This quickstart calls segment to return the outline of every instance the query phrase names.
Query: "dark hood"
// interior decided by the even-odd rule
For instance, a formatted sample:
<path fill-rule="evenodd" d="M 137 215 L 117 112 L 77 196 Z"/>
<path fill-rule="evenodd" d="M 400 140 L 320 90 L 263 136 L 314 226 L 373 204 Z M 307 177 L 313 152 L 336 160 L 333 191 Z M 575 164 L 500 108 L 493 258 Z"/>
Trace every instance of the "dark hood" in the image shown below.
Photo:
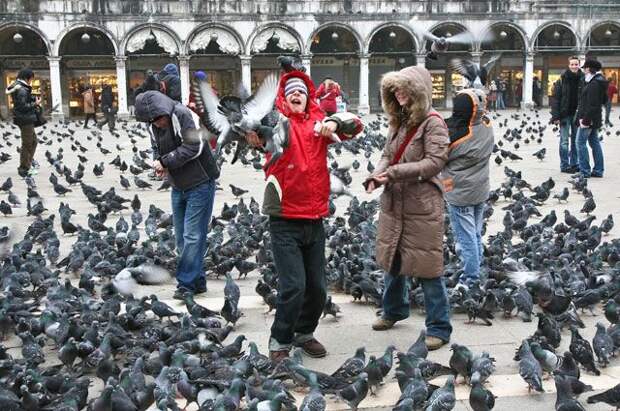
<path fill-rule="evenodd" d="M 135 115 L 137 120 L 143 122 L 150 122 L 163 115 L 171 115 L 177 102 L 167 96 L 159 91 L 150 90 L 138 95 L 135 102 Z"/>
<path fill-rule="evenodd" d="M 486 96 L 481 90 L 475 89 L 464 89 L 457 94 L 453 100 L 453 107 L 452 116 L 445 120 L 449 130 L 450 143 L 451 143 L 469 134 L 471 127 L 480 123 L 486 107 Z"/>

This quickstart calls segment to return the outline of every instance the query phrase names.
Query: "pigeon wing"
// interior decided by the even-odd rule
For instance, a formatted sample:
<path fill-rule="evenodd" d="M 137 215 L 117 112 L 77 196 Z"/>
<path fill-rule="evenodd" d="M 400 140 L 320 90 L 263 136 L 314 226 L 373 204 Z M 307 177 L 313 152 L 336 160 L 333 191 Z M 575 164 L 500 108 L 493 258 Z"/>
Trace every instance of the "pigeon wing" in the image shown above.
<path fill-rule="evenodd" d="M 219 104 L 219 100 L 215 93 L 207 81 L 201 81 L 199 84 L 199 95 L 204 107 L 204 118 L 203 120 L 208 130 L 219 135 L 226 135 L 230 127 L 228 120 L 218 109 Z"/>
<path fill-rule="evenodd" d="M 457 58 L 451 60 L 450 65 L 451 69 L 457 72 L 467 79 L 471 83 L 473 83 L 478 75 L 479 70 L 476 64 L 468 60 Z"/>
<path fill-rule="evenodd" d="M 488 62 L 484 64 L 480 70 L 480 72 L 479 76 L 482 84 L 485 85 L 487 82 L 488 73 L 490 72 L 501 56 L 501 54 L 496 54 L 490 58 Z"/>
<path fill-rule="evenodd" d="M 257 91 L 246 103 L 243 108 L 243 110 L 249 119 L 258 122 L 269 113 L 273 110 L 273 106 L 275 101 L 278 90 L 278 75 L 272 74 L 267 76 Z"/>

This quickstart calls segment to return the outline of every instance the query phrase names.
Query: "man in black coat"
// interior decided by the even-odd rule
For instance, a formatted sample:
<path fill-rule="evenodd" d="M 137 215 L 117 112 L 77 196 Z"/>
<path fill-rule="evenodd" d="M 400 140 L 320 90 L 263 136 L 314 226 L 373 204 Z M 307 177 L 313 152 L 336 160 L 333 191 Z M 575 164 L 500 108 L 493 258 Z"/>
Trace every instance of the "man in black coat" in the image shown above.
<path fill-rule="evenodd" d="M 554 84 L 553 89 L 553 94 L 551 102 L 551 122 L 556 125 L 560 125 L 560 142 L 559 146 L 560 162 L 560 168 L 562 173 L 574 173 L 578 171 L 578 159 L 576 145 L 576 138 L 578 127 L 575 117 L 578 105 L 578 101 L 582 86 L 584 76 L 579 66 L 580 62 L 578 57 L 572 56 L 569 59 L 569 67 Z"/>
<path fill-rule="evenodd" d="M 584 85 L 580 96 L 577 114 L 577 119 L 579 123 L 579 129 L 577 134 L 576 143 L 578 152 L 579 170 L 582 176 L 586 177 L 602 177 L 604 170 L 604 159 L 601 145 L 598 134 L 598 130 L 602 127 L 602 108 L 607 100 L 607 94 L 608 82 L 601 72 L 602 66 L 600 62 L 596 60 L 587 60 L 582 67 L 585 71 Z M 589 155 L 586 145 L 586 142 L 591 146 L 594 161 L 594 165 L 593 169 L 590 168 Z"/>
<path fill-rule="evenodd" d="M 18 173 L 22 178 L 29 174 L 35 174 L 32 164 L 37 144 L 37 138 L 35 132 L 35 124 L 37 120 L 37 116 L 36 111 L 40 101 L 39 97 L 33 97 L 31 83 L 34 78 L 34 72 L 29 68 L 23 68 L 18 74 L 16 81 L 9 86 L 6 90 L 7 95 L 11 95 L 13 106 L 13 118 L 14 124 L 20 128 L 22 144 L 20 155 L 20 164 L 18 168 Z"/>
<path fill-rule="evenodd" d="M 109 84 L 104 84 L 102 88 L 101 99 L 101 108 L 104 115 L 104 120 L 96 126 L 98 126 L 100 130 L 103 126 L 103 125 L 107 124 L 111 133 L 115 130 L 115 115 L 116 111 L 113 105 L 114 103 L 114 97 L 113 93 L 112 88 Z"/>

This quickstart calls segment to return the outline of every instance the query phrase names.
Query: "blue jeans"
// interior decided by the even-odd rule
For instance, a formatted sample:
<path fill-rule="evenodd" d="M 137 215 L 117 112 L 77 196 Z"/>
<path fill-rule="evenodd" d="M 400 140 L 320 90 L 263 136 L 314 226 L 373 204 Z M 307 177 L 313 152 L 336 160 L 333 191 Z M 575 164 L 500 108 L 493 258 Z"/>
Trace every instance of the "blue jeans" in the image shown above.
<path fill-rule="evenodd" d="M 560 167 L 562 171 L 566 171 L 571 168 L 578 166 L 578 155 L 576 147 L 576 136 L 579 128 L 573 116 L 562 118 L 560 124 L 560 144 L 559 148 L 560 162 Z M 569 146 L 569 139 L 570 141 L 570 149 Z"/>
<path fill-rule="evenodd" d="M 601 144 L 598 135 L 598 129 L 590 128 L 579 128 L 576 141 L 577 147 L 580 173 L 589 178 L 592 174 L 599 176 L 602 176 L 604 171 L 604 159 Z M 590 168 L 589 155 L 586 144 L 587 143 L 591 146 L 594 163 L 593 169 Z"/>
<path fill-rule="evenodd" d="M 497 102 L 496 100 L 497 109 L 503 109 L 507 108 L 505 106 L 503 95 L 504 97 L 504 92 L 498 91 L 497 94 Z"/>
<path fill-rule="evenodd" d="M 450 308 L 446 289 L 443 277 L 431 279 L 418 279 L 423 289 L 426 314 L 425 326 L 427 335 L 437 337 L 445 341 L 449 341 L 452 330 L 450 322 Z M 382 300 L 383 312 L 383 318 L 394 321 L 399 321 L 408 318 L 410 313 L 409 286 L 410 281 L 409 277 L 398 274 L 400 270 L 400 254 L 397 252 L 391 272 L 385 274 L 384 279 L 385 287 Z"/>
<path fill-rule="evenodd" d="M 480 272 L 480 267 L 483 256 L 483 250 L 481 234 L 482 230 L 483 220 L 484 203 L 471 206 L 461 206 L 449 205 L 449 213 L 450 223 L 457 242 L 456 248 L 462 264 L 463 273 L 458 281 L 469 286 L 474 282 L 479 280 Z"/>
<path fill-rule="evenodd" d="M 183 287 L 193 291 L 200 285 L 205 283 L 205 273 L 203 267 L 204 256 L 207 246 L 207 235 L 212 212 L 215 192 L 215 181 L 209 181 L 184 191 L 173 188 L 171 195 L 176 243 L 178 258 L 176 275 L 178 287 Z"/>
<path fill-rule="evenodd" d="M 611 110 L 612 106 L 611 99 L 608 99 L 607 103 L 605 105 L 605 113 L 606 111 L 605 119 L 605 123 L 608 124 L 610 123 L 610 118 Z"/>

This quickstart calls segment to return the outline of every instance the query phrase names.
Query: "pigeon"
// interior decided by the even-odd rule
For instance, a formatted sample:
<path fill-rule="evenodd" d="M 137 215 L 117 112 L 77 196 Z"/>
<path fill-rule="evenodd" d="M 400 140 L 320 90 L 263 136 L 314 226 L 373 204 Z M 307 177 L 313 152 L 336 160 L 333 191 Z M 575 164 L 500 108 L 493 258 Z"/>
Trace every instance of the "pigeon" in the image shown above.
<path fill-rule="evenodd" d="M 585 411 L 585 409 L 578 400 L 572 397 L 572 390 L 570 382 L 565 376 L 561 375 L 555 375 L 554 377 L 556 389 L 557 391 L 555 407 L 556 411 L 578 411 L 582 410 Z"/>
<path fill-rule="evenodd" d="M 588 197 L 584 203 L 582 208 L 580 211 L 581 213 L 585 213 L 588 215 L 593 211 L 596 209 L 596 204 L 593 197 Z"/>
<path fill-rule="evenodd" d="M 230 96 L 224 96 L 220 100 L 207 81 L 200 81 L 197 88 L 198 104 L 204 105 L 203 122 L 209 131 L 217 136 L 217 151 L 221 152 L 222 148 L 235 140 L 238 145 L 235 160 L 241 149 L 245 147 L 245 135 L 248 131 L 255 130 L 263 131 L 266 140 L 265 149 L 271 152 L 273 156 L 279 157 L 283 153 L 281 143 L 286 140 L 277 140 L 273 128 L 277 123 L 272 120 L 270 126 L 262 126 L 261 121 L 268 115 L 272 113 L 278 88 L 278 76 L 269 74 L 265 79 L 255 94 L 244 101 L 240 97 Z"/>
<path fill-rule="evenodd" d="M 472 88 L 481 89 L 486 85 L 489 72 L 490 72 L 495 64 L 501 56 L 501 54 L 496 54 L 490 58 L 488 62 L 481 67 L 480 65 L 468 60 L 457 58 L 451 60 L 450 65 L 452 70 L 462 75 L 467 82 L 464 88 Z"/>
<path fill-rule="evenodd" d="M 599 363 L 604 367 L 605 367 L 609 364 L 611 356 L 615 356 L 615 349 L 614 344 L 612 339 L 609 335 L 604 325 L 600 321 L 596 325 L 596 333 L 593 339 L 593 348 Z"/>
<path fill-rule="evenodd" d="M 453 372 L 455 379 L 459 375 L 464 377 L 465 381 L 469 380 L 471 373 L 471 368 L 472 364 L 473 356 L 472 352 L 466 346 L 453 343 L 451 347 L 452 354 L 449 361 L 449 365 Z"/>
<path fill-rule="evenodd" d="M 358 405 L 365 399 L 368 393 L 369 389 L 368 374 L 362 372 L 357 376 L 355 381 L 345 388 L 339 391 L 338 392 L 338 396 L 350 406 L 353 411 L 355 411 L 358 409 Z"/>
<path fill-rule="evenodd" d="M 332 372 L 332 377 L 348 381 L 352 381 L 355 377 L 361 373 L 365 366 L 365 347 L 361 347 L 356 350 L 355 355 L 345 360 L 343 364 L 333 373 Z"/>
<path fill-rule="evenodd" d="M 233 195 L 236 197 L 238 197 L 242 196 L 249 191 L 247 190 L 245 190 L 235 186 L 233 184 L 229 184 L 230 187 Z"/>
<path fill-rule="evenodd" d="M 491 391 L 490 391 L 483 386 L 481 381 L 477 381 L 473 383 L 470 393 L 469 399 L 469 403 L 473 411 L 489 411 L 493 409 L 495 405 L 495 400 L 496 398 Z"/>
<path fill-rule="evenodd" d="M 596 375 L 600 375 L 600 372 L 597 368 L 594 361 L 594 354 L 590 343 L 580 335 L 576 328 L 572 327 L 571 330 L 571 340 L 569 348 L 571 353 L 577 362 L 583 366 L 586 370 L 591 372 Z"/>
<path fill-rule="evenodd" d="M 425 405 L 425 411 L 445 411 L 452 410 L 456 404 L 454 381 L 454 376 L 448 376 L 444 386 L 438 389 L 433 392 Z"/>
<path fill-rule="evenodd" d="M 540 365 L 532 353 L 529 344 L 527 340 L 523 340 L 519 352 L 520 359 L 519 364 L 519 375 L 528 383 L 528 393 L 533 389 L 539 392 L 544 392 L 542 385 L 542 370 Z"/>
<path fill-rule="evenodd" d="M 602 402 L 616 408 L 617 411 L 620 407 L 620 384 L 617 385 L 601 393 L 590 396 L 587 400 L 587 403 L 592 404 Z"/>

